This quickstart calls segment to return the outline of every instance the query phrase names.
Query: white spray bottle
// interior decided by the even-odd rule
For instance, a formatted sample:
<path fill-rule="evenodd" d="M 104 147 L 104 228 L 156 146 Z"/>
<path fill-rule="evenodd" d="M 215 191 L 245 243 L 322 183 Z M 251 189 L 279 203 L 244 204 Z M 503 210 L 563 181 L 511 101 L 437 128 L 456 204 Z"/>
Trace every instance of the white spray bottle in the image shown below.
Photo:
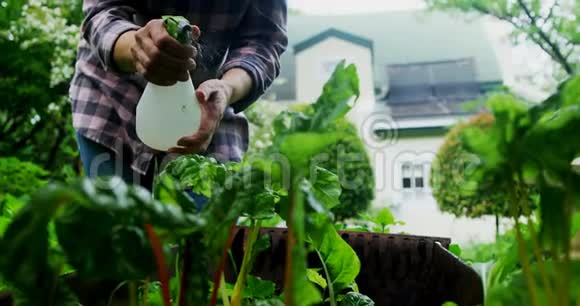
<path fill-rule="evenodd" d="M 141 141 L 148 146 L 159 151 L 166 151 L 170 148 L 177 146 L 178 140 L 184 136 L 192 135 L 199 129 L 201 118 L 201 110 L 195 94 L 195 89 L 192 82 L 190 78 L 186 81 L 179 81 L 171 86 L 160 86 L 152 83 L 148 83 L 138 103 L 136 111 L 136 132 Z M 164 23 L 169 34 L 181 43 L 190 45 L 192 41 L 191 31 L 193 29 L 186 18 L 173 16 L 163 16 Z"/>

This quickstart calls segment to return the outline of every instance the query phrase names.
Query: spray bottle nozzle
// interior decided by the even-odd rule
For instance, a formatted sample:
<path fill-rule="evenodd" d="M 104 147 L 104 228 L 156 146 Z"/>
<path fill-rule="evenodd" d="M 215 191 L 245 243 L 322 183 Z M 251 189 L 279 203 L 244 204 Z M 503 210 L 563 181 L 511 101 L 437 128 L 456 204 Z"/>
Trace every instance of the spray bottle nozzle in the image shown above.
<path fill-rule="evenodd" d="M 192 27 L 187 19 L 183 17 L 179 16 L 163 16 L 162 18 L 164 22 L 166 29 L 171 36 L 183 44 L 191 44 L 193 40 L 192 37 Z"/>

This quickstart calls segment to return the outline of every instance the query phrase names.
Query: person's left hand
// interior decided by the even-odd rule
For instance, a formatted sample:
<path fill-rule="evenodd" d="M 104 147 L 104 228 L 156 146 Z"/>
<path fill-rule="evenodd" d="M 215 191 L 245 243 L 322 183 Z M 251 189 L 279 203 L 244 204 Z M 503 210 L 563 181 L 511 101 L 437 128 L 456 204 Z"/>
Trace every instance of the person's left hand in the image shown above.
<path fill-rule="evenodd" d="M 169 153 L 186 154 L 202 153 L 206 151 L 218 126 L 219 126 L 225 110 L 229 103 L 232 96 L 232 88 L 223 81 L 218 79 L 212 79 L 202 83 L 196 91 L 196 96 L 200 105 L 201 111 L 201 121 L 199 131 L 192 135 L 183 137 L 178 141 L 177 146 L 168 150 Z"/>

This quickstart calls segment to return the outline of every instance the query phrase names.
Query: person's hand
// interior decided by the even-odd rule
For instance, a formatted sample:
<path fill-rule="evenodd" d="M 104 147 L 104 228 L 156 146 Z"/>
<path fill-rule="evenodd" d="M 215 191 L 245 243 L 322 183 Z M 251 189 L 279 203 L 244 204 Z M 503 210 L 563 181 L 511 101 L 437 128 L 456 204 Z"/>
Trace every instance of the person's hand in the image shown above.
<path fill-rule="evenodd" d="M 193 46 L 182 44 L 169 35 L 162 20 L 156 19 L 151 21 L 134 33 L 135 41 L 131 46 L 130 50 L 136 71 L 142 74 L 148 81 L 158 85 L 165 86 L 173 85 L 178 81 L 187 81 L 189 77 L 189 70 L 195 69 L 196 64 L 193 58 L 197 55 L 197 51 Z M 192 26 L 192 36 L 195 41 L 200 37 L 200 29 L 196 26 Z"/>
<path fill-rule="evenodd" d="M 219 125 L 223 116 L 224 112 L 232 97 L 233 91 L 232 87 L 222 80 L 216 79 L 212 79 L 202 83 L 196 91 L 196 96 L 201 108 L 201 121 L 199 130 L 194 135 L 182 137 L 178 142 L 176 147 L 169 149 L 169 153 L 187 154 L 200 153 L 205 152 L 209 145 L 215 132 Z"/>

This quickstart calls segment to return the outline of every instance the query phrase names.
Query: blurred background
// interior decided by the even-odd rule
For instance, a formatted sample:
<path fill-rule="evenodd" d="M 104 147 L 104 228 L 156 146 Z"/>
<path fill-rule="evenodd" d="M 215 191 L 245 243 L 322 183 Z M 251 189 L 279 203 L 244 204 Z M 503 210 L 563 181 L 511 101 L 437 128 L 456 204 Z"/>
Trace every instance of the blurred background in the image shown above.
<path fill-rule="evenodd" d="M 554 91 L 558 83 L 577 71 L 579 54 L 578 16 L 580 5 L 572 0 L 523 0 L 519 1 L 453 0 L 289 0 L 288 32 L 289 48 L 282 58 L 282 73 L 270 90 L 246 114 L 252 122 L 252 152 L 268 146 L 271 119 L 280 111 L 290 108 L 297 109 L 315 100 L 337 63 L 342 60 L 356 64 L 360 78 L 361 96 L 344 127 L 352 132 L 352 137 L 328 149 L 333 158 L 327 167 L 340 173 L 343 186 L 342 204 L 335 212 L 339 221 L 356 225 L 386 207 L 393 216 L 388 231 L 422 235 L 451 237 L 455 243 L 470 244 L 492 242 L 511 226 L 503 217 L 502 198 L 492 198 L 493 190 L 467 197 L 460 195 L 461 175 L 466 169 L 457 157 L 457 140 L 453 136 L 453 128 L 468 124 L 485 122 L 485 99 L 494 92 L 507 92 L 528 103 L 538 103 Z M 0 177 L 0 206 L 25 201 L 31 192 L 51 180 L 68 180 L 83 175 L 70 119 L 70 107 L 67 100 L 68 85 L 74 69 L 75 52 L 82 20 L 81 0 L 6 0 L 0 2 Z"/>

